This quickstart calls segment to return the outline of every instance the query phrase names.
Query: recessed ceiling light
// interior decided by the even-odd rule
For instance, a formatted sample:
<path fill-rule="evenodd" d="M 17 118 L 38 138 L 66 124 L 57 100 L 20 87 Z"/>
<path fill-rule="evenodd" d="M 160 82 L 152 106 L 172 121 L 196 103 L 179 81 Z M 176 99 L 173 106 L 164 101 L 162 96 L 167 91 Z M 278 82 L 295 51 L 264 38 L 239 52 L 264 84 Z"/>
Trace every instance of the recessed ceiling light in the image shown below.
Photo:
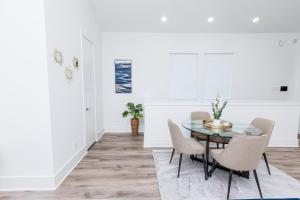
<path fill-rule="evenodd" d="M 167 17 L 163 16 L 161 19 L 162 22 L 166 22 L 167 21 Z"/>
<path fill-rule="evenodd" d="M 251 20 L 253 21 L 251 22 L 256 23 L 260 21 L 260 18 L 258 17 L 256 17 Z"/>
<path fill-rule="evenodd" d="M 214 18 L 213 17 L 209 17 L 207 21 L 209 22 L 213 22 L 214 20 Z"/>

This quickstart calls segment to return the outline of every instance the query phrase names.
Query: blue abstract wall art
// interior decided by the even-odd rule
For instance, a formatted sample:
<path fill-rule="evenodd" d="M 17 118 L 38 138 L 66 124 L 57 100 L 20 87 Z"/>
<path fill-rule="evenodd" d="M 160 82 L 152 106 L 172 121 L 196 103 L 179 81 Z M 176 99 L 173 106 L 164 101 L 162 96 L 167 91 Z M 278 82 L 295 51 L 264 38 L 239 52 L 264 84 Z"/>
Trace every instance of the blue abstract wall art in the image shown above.
<path fill-rule="evenodd" d="M 120 60 L 118 59 L 114 61 L 115 67 L 115 93 L 132 93 L 132 61 L 130 60 Z"/>

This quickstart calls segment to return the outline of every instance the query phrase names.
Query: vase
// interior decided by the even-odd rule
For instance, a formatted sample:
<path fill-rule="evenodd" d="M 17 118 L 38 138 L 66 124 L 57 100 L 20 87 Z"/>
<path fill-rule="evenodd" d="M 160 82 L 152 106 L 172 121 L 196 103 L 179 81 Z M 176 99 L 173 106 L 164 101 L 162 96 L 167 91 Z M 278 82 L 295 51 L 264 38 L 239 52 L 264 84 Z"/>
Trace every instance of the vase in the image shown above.
<path fill-rule="evenodd" d="M 214 119 L 213 122 L 214 125 L 221 125 L 222 123 L 220 122 L 223 122 L 219 119 Z"/>
<path fill-rule="evenodd" d="M 135 118 L 133 118 L 132 117 L 131 122 L 132 136 L 137 136 L 138 135 L 139 123 L 139 119 Z"/>

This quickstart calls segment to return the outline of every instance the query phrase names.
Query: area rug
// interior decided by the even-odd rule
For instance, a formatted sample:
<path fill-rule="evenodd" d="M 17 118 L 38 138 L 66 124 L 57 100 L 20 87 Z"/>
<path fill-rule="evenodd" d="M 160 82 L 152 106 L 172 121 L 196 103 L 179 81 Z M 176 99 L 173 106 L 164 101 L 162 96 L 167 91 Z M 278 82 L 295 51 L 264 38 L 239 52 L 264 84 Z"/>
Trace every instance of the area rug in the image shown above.
<path fill-rule="evenodd" d="M 161 200 L 213 200 L 226 199 L 228 183 L 228 173 L 217 168 L 211 177 L 206 182 L 204 176 L 203 164 L 196 161 L 193 162 L 188 156 L 183 156 L 180 175 L 180 178 L 177 178 L 179 155 L 175 154 L 171 164 L 169 164 L 170 154 L 171 156 L 171 150 L 153 150 L 153 156 L 156 170 L 158 183 L 161 196 Z M 262 160 L 259 165 L 257 172 L 259 178 L 260 184 L 264 198 L 296 198 L 300 197 L 300 182 L 281 171 L 273 166 L 270 166 L 270 168 L 272 175 L 268 174 L 264 161 Z M 253 173 L 250 173 L 250 179 L 243 178 L 233 174 L 232 180 L 230 196 L 231 199 L 260 199 L 259 194 L 254 177 Z"/>

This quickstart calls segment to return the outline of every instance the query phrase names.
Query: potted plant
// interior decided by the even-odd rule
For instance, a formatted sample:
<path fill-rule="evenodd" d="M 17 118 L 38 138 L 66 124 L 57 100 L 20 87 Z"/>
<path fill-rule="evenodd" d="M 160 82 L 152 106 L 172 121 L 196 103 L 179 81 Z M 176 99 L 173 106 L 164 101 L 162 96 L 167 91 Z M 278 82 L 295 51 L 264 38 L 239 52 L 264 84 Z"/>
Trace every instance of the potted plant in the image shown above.
<path fill-rule="evenodd" d="M 210 103 L 212 104 L 212 109 L 214 118 L 213 122 L 214 124 L 219 125 L 221 124 L 221 120 L 220 119 L 222 115 L 223 111 L 225 108 L 228 102 L 228 101 L 225 100 L 222 105 L 221 107 L 220 105 L 221 103 L 220 96 L 217 96 L 214 102 Z"/>
<path fill-rule="evenodd" d="M 126 104 L 126 105 L 128 109 L 122 113 L 123 118 L 124 117 L 128 117 L 126 116 L 130 115 L 132 116 L 131 121 L 132 134 L 133 136 L 137 136 L 138 135 L 139 121 L 141 119 L 144 117 L 142 113 L 143 109 L 142 104 L 139 104 L 135 105 L 134 103 L 130 103 L 130 102 Z"/>

